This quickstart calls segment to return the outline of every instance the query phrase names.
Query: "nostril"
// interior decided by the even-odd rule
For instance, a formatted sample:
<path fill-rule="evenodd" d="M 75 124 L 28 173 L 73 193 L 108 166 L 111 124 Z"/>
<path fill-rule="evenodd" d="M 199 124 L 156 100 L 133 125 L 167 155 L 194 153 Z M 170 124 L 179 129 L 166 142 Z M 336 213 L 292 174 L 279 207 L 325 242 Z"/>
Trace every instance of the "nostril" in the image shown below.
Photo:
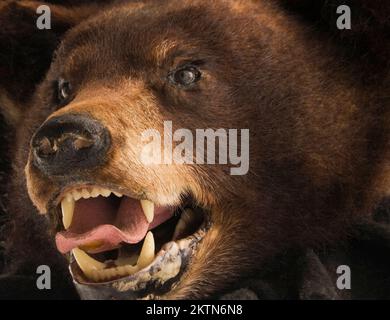
<path fill-rule="evenodd" d="M 35 166 L 43 172 L 49 175 L 63 175 L 76 170 L 90 170 L 103 163 L 106 159 L 107 153 L 111 143 L 111 139 L 108 131 L 101 123 L 96 120 L 84 115 L 71 114 L 50 119 L 40 127 L 33 137 L 31 145 L 33 153 L 33 159 Z"/>
<path fill-rule="evenodd" d="M 80 150 L 85 148 L 89 148 L 93 146 L 95 142 L 93 139 L 90 139 L 83 137 L 80 136 L 76 138 L 73 143 L 75 150 Z"/>
<path fill-rule="evenodd" d="M 68 143 L 70 143 L 72 149 L 76 152 L 80 150 L 90 148 L 94 146 L 96 142 L 96 140 L 92 138 L 89 138 L 74 134 L 65 134 L 56 139 L 51 140 L 47 137 L 44 137 L 38 141 L 35 142 L 35 146 L 33 146 L 36 154 L 39 158 L 43 158 L 55 155 L 60 149 L 69 148 Z"/>
<path fill-rule="evenodd" d="M 36 142 L 38 144 L 34 147 L 36 154 L 40 157 L 46 157 L 52 155 L 56 153 L 57 147 L 56 145 L 51 143 L 51 142 L 47 137 L 43 137 L 42 139 Z"/>

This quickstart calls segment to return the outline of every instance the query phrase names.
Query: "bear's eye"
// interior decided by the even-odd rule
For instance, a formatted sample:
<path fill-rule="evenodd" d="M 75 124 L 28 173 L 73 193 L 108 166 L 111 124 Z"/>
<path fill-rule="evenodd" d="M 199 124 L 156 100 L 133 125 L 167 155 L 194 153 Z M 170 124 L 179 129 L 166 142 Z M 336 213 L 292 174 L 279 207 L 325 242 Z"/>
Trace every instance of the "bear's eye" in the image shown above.
<path fill-rule="evenodd" d="M 168 77 L 171 83 L 178 86 L 183 87 L 188 87 L 193 84 L 200 80 L 201 76 L 201 73 L 197 67 L 193 65 L 188 65 L 183 67 L 182 67 L 171 72 L 170 73 Z"/>
<path fill-rule="evenodd" d="M 62 103 L 66 102 L 69 98 L 71 94 L 71 86 L 69 82 L 64 80 L 65 79 L 60 79 L 58 82 L 58 98 L 61 103 Z"/>

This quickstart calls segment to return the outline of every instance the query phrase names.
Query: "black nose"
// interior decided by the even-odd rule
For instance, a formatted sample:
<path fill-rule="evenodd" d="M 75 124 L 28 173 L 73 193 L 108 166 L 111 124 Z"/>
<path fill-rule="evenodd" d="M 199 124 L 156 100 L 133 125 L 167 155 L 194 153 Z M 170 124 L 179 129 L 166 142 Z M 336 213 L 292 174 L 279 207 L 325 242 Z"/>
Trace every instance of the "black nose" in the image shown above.
<path fill-rule="evenodd" d="M 109 131 L 98 121 L 85 115 L 71 114 L 52 118 L 44 123 L 37 131 L 32 139 L 33 162 L 44 173 L 50 175 L 62 175 L 73 174 L 81 170 L 93 169 L 102 164 L 106 159 L 111 142 Z"/>

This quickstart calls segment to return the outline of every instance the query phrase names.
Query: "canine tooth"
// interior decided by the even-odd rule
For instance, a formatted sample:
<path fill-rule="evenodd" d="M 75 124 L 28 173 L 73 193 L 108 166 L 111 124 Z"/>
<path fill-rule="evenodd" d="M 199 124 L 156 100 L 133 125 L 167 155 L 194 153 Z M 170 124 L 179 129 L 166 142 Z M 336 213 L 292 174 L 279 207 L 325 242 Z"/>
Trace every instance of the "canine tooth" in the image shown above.
<path fill-rule="evenodd" d="M 141 269 L 151 264 L 154 259 L 155 254 L 155 244 L 153 235 L 151 231 L 149 231 L 146 236 L 142 247 L 140 255 L 137 262 L 137 266 L 140 270 Z"/>
<path fill-rule="evenodd" d="M 73 217 L 73 216 L 75 204 L 74 198 L 66 196 L 61 202 L 62 219 L 63 223 L 65 229 L 68 229 L 70 227 Z"/>
<path fill-rule="evenodd" d="M 98 271 L 103 270 L 106 266 L 105 264 L 98 261 L 94 259 L 87 254 L 83 251 L 77 248 L 76 248 L 72 250 L 73 255 L 78 265 L 85 275 L 89 278 L 93 278 L 94 271 Z"/>
<path fill-rule="evenodd" d="M 189 209 L 185 209 L 183 213 L 181 215 L 180 219 L 177 224 L 172 238 L 174 240 L 176 240 L 185 229 L 187 225 L 191 220 L 193 215 L 193 211 L 192 210 L 188 208 Z"/>
<path fill-rule="evenodd" d="M 145 215 L 147 221 L 150 223 L 153 221 L 154 217 L 154 203 L 148 200 L 140 200 L 141 206 Z"/>

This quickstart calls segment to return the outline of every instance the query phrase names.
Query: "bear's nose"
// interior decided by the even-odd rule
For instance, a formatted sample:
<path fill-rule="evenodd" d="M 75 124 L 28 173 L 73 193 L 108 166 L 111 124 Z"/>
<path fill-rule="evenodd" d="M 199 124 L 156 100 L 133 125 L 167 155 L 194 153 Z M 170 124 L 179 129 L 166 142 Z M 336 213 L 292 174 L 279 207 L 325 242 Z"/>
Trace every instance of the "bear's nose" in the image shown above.
<path fill-rule="evenodd" d="M 98 121 L 85 115 L 73 114 L 70 114 L 52 118 L 45 122 L 37 131 L 32 139 L 32 147 L 33 159 L 35 166 L 47 175 L 67 175 L 76 173 L 82 170 L 89 170 L 94 169 L 98 166 L 103 164 L 106 159 L 111 142 L 109 131 Z"/>

